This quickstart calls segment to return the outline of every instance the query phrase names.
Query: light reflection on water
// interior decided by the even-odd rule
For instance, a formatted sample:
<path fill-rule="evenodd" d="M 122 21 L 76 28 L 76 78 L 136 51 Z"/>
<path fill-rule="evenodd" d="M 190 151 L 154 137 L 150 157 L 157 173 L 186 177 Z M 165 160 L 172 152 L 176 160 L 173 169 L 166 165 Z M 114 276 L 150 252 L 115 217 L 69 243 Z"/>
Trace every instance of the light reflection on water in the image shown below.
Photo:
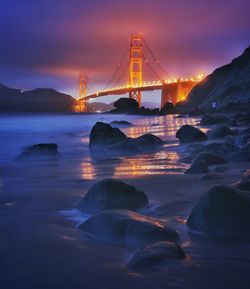
<path fill-rule="evenodd" d="M 176 118 L 173 116 L 163 116 L 161 117 L 148 117 L 144 119 L 139 119 L 132 122 L 136 125 L 135 126 L 122 129 L 128 137 L 137 137 L 143 134 L 152 133 L 160 137 L 165 141 L 171 141 L 171 145 L 165 145 L 160 151 L 130 156 L 125 156 L 107 159 L 95 160 L 90 157 L 85 157 L 82 161 L 81 169 L 83 179 L 92 180 L 92 179 L 108 177 L 119 178 L 125 177 L 128 178 L 134 178 L 139 176 L 173 174 L 182 173 L 187 167 L 187 165 L 180 162 L 181 155 L 173 148 L 179 144 L 175 137 L 176 131 L 184 124 L 197 125 L 197 119 L 193 118 Z M 87 142 L 87 138 L 84 138 L 84 142 Z"/>

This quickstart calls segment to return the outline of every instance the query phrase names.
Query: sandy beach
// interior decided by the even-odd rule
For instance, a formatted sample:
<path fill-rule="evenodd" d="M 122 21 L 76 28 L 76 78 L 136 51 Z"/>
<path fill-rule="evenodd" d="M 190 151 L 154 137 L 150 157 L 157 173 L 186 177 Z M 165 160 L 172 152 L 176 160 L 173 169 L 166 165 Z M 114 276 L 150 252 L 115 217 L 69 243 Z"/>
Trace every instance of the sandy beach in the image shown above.
<path fill-rule="evenodd" d="M 250 246 L 247 238 L 234 240 L 230 238 L 218 239 L 190 233 L 185 223 L 192 208 L 201 195 L 217 184 L 229 185 L 239 180 L 244 172 L 249 168 L 249 163 L 230 163 L 223 165 L 227 170 L 218 174 L 218 178 L 213 180 L 202 180 L 199 174 L 189 175 L 183 173 L 191 165 L 181 161 L 189 149 L 184 146 L 179 146 L 175 136 L 176 129 L 185 123 L 196 124 L 199 119 L 176 119 L 172 116 L 164 117 L 128 117 L 136 126 L 122 129 L 125 133 L 134 137 L 146 132 L 153 132 L 167 142 L 166 146 L 159 152 L 136 156 L 124 156 L 120 158 L 109 158 L 102 160 L 96 160 L 90 157 L 88 146 L 88 134 L 95 121 L 103 117 L 106 122 L 116 119 L 122 119 L 122 116 L 93 116 L 86 124 L 84 116 L 80 116 L 72 125 L 67 126 L 67 116 L 64 125 L 60 121 L 62 116 L 37 117 L 37 122 L 30 125 L 28 117 L 2 117 L 0 130 L 2 135 L 0 173 L 1 177 L 0 212 L 0 267 L 3 289 L 86 288 L 106 289 L 145 288 L 151 289 L 168 288 L 188 288 L 192 289 L 209 288 L 248 288 L 250 264 Z M 129 270 L 126 265 L 137 249 L 98 242 L 85 236 L 77 226 L 89 217 L 77 210 L 77 205 L 91 186 L 100 180 L 107 177 L 120 179 L 139 188 L 147 194 L 151 204 L 140 213 L 159 218 L 173 227 L 180 235 L 179 243 L 186 253 L 186 259 L 169 265 L 162 270 L 140 273 Z M 32 144 L 39 141 L 50 141 L 58 144 L 61 157 L 59 161 L 28 162 L 14 162 L 14 158 L 24 145 Z M 18 119 L 22 124 L 21 129 L 17 130 L 15 124 Z M 53 120 L 56 127 L 46 126 Z M 9 130 L 5 130 L 8 124 Z M 215 167 L 211 167 L 212 173 Z"/>

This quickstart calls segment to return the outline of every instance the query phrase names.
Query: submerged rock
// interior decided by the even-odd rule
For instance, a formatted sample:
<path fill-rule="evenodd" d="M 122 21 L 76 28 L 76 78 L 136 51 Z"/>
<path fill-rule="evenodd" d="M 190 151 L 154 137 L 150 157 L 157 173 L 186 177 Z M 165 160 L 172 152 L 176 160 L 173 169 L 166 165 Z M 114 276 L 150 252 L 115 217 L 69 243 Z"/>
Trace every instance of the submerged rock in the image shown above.
<path fill-rule="evenodd" d="M 208 152 L 206 152 L 198 154 L 194 160 L 194 162 L 204 161 L 207 165 L 208 166 L 214 165 L 218 165 L 228 163 L 228 161 L 221 156 L 217 154 Z"/>
<path fill-rule="evenodd" d="M 139 248 L 159 241 L 175 241 L 178 239 L 178 235 L 176 231 L 158 219 L 147 217 L 131 211 L 125 210 L 109 210 L 105 211 L 102 211 L 94 215 L 78 227 L 86 234 L 91 237 L 103 242 L 107 242 L 135 247 Z"/>
<path fill-rule="evenodd" d="M 250 232 L 250 198 L 248 194 L 243 194 L 232 188 L 224 186 L 215 186 L 202 196 L 192 210 L 187 221 L 187 226 L 192 230 L 210 234 L 220 235 L 249 234 Z"/>
<path fill-rule="evenodd" d="M 137 138 L 129 138 L 122 132 L 118 128 L 114 128 L 110 125 L 102 122 L 97 122 L 92 129 L 90 135 L 90 142 L 89 146 L 92 152 L 99 154 L 109 153 L 110 154 L 118 154 L 127 153 L 131 154 L 143 152 L 149 150 L 154 150 L 158 148 L 163 144 L 162 140 L 154 135 L 150 134 L 146 134 L 141 136 Z"/>
<path fill-rule="evenodd" d="M 57 144 L 51 143 L 39 143 L 41 144 L 37 144 L 29 146 L 25 148 L 24 149 L 21 154 L 18 155 L 15 160 L 17 161 L 26 160 L 41 159 L 45 159 L 58 158 L 59 156 L 58 148 Z"/>
<path fill-rule="evenodd" d="M 213 139 L 220 138 L 224 138 L 225 136 L 232 135 L 234 134 L 232 130 L 228 127 L 225 125 L 221 125 L 219 126 L 218 126 L 214 128 L 210 131 L 209 130 L 208 136 Z"/>
<path fill-rule="evenodd" d="M 225 124 L 230 122 L 230 119 L 226 116 L 222 114 L 214 114 L 212 115 L 205 115 L 201 120 L 200 124 L 203 125 L 210 125 Z"/>
<path fill-rule="evenodd" d="M 148 203 L 148 199 L 145 193 L 137 189 L 133 186 L 119 180 L 106 179 L 96 183 L 97 184 L 91 187 L 85 196 L 79 204 L 79 208 L 84 211 L 90 213 L 94 213 L 98 212 L 102 210 L 115 209 L 120 209 L 137 210 L 147 205 Z"/>
<path fill-rule="evenodd" d="M 148 246 L 138 251 L 129 262 L 128 267 L 132 269 L 133 270 L 142 270 L 153 269 L 156 267 L 163 265 L 167 265 L 175 260 L 185 259 L 185 254 L 181 247 L 177 244 L 171 242 L 163 241 L 162 242 L 158 242 Z"/>
<path fill-rule="evenodd" d="M 176 133 L 176 137 L 181 141 L 179 142 L 186 143 L 193 142 L 206 141 L 207 139 L 207 137 L 205 133 L 204 133 L 200 130 L 192 126 L 188 125 L 183 125 Z"/>
<path fill-rule="evenodd" d="M 208 173 L 209 171 L 208 165 L 207 165 L 205 161 L 201 160 L 194 160 L 192 164 L 191 163 L 191 167 L 184 173 L 187 174 L 201 174 Z"/>

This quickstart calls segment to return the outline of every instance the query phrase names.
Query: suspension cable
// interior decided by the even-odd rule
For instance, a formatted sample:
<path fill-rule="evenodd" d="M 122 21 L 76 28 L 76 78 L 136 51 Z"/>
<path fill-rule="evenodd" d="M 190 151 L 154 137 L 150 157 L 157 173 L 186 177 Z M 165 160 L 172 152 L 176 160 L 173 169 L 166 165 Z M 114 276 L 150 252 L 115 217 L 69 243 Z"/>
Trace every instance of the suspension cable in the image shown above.
<path fill-rule="evenodd" d="M 154 60 L 156 64 L 157 64 L 166 76 L 169 77 L 169 75 L 165 68 L 163 66 L 160 62 L 155 56 L 153 52 L 144 38 L 143 37 L 143 41 L 150 54 Z"/>
<path fill-rule="evenodd" d="M 123 62 L 126 54 L 128 50 L 128 45 L 127 45 L 122 54 L 120 58 L 120 60 L 117 66 L 116 67 L 116 68 L 111 77 L 107 82 L 104 88 L 104 91 L 112 82 L 113 81 L 114 81 L 117 74 L 120 69 Z"/>
<path fill-rule="evenodd" d="M 116 86 L 124 75 L 129 66 L 129 62 L 128 60 L 121 74 L 117 80 L 114 85 L 114 88 Z"/>

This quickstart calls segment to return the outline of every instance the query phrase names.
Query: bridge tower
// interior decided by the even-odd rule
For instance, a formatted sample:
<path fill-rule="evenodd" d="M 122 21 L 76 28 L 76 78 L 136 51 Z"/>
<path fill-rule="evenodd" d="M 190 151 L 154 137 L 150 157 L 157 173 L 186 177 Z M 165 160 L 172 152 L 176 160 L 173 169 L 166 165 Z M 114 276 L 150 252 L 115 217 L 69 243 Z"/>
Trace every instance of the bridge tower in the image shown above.
<path fill-rule="evenodd" d="M 84 98 L 86 97 L 87 93 L 87 85 L 88 79 L 87 75 L 83 74 L 80 74 L 79 83 L 79 89 L 78 102 L 77 109 L 76 107 L 77 112 L 83 112 L 87 111 L 87 102 Z"/>
<path fill-rule="evenodd" d="M 142 84 L 142 35 L 140 34 L 132 34 L 130 40 L 130 55 L 129 76 L 129 81 L 130 87 L 141 86 Z M 138 101 L 140 107 L 141 101 L 141 91 L 139 90 L 137 91 L 130 91 L 129 94 L 129 98 L 132 98 Z"/>

